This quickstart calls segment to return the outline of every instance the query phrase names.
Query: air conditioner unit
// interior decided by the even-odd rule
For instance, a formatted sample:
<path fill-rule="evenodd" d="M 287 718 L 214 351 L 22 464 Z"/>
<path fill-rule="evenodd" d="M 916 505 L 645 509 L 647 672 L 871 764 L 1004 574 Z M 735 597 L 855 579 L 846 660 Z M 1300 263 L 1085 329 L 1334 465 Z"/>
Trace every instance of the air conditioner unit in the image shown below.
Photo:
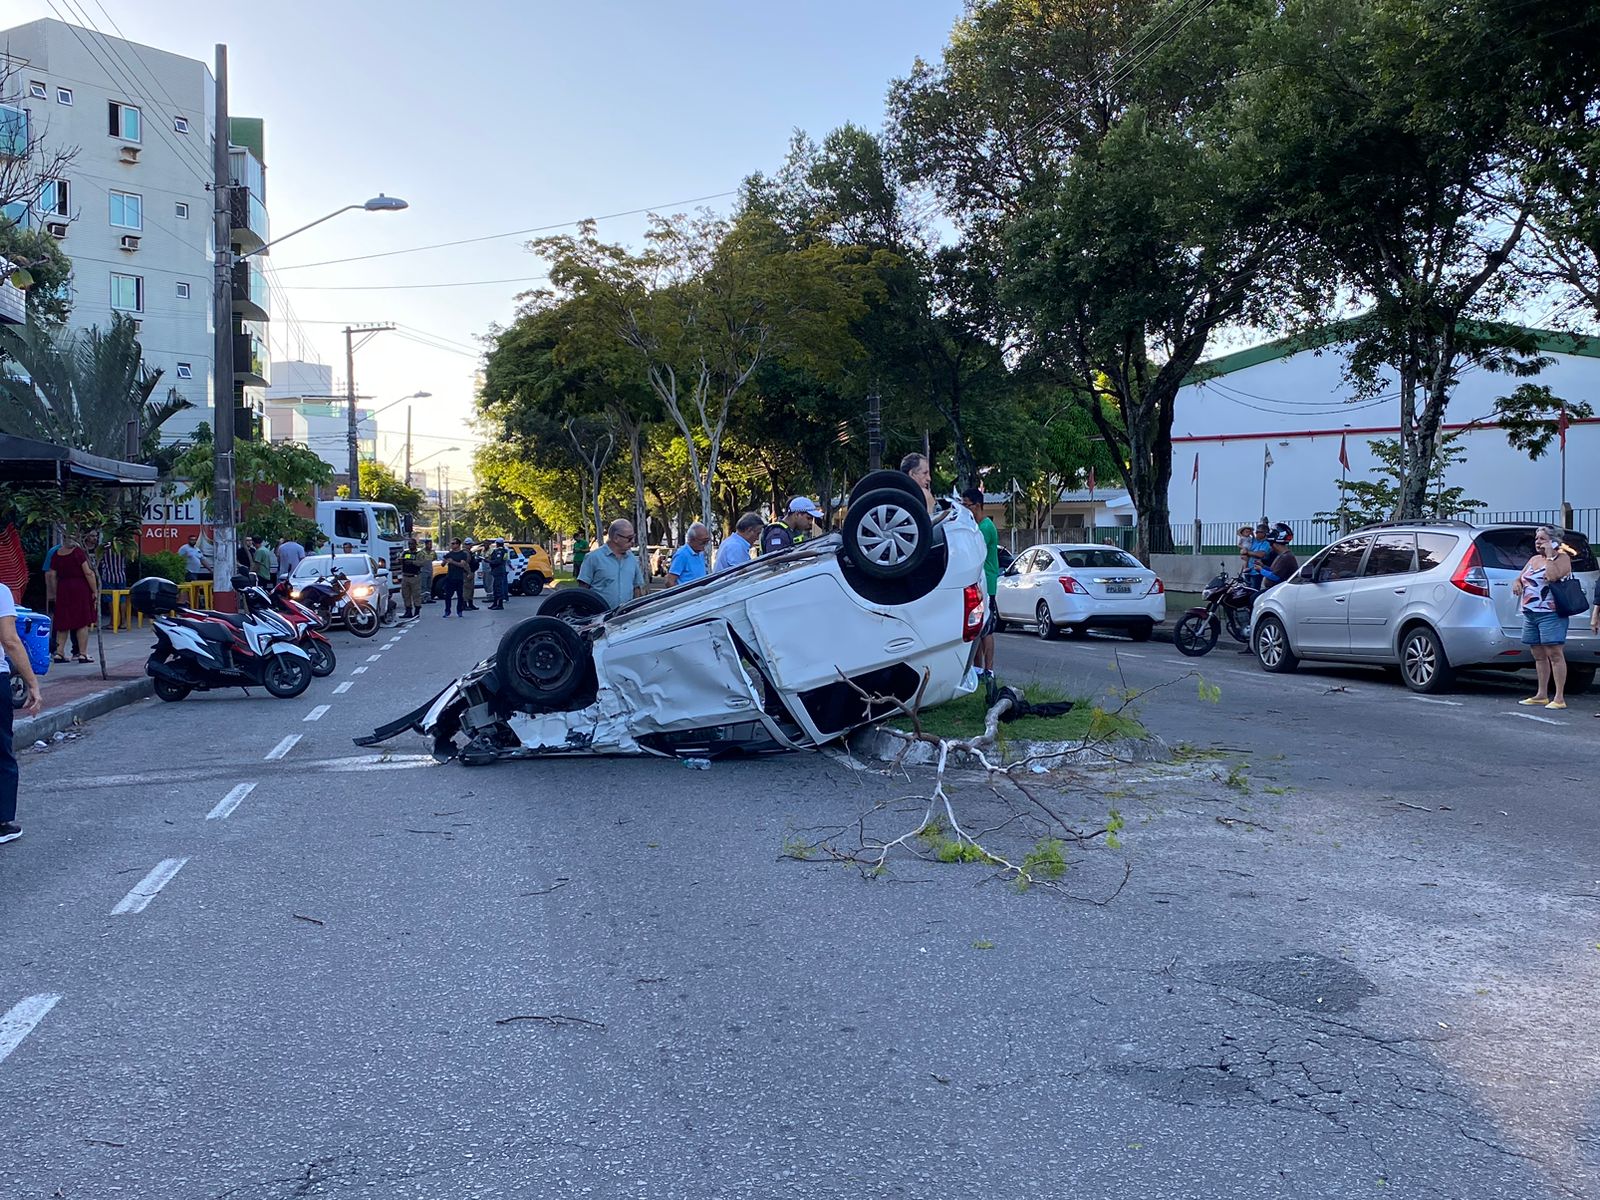
<path fill-rule="evenodd" d="M 52 236 L 58 239 L 62 239 L 67 236 L 69 225 L 65 222 L 45 222 L 45 230 Z"/>
<path fill-rule="evenodd" d="M 121 161 L 128 163 L 134 163 L 138 161 L 141 148 L 137 146 L 129 145 L 125 145 L 120 148 L 120 153 Z"/>
<path fill-rule="evenodd" d="M 136 235 L 126 234 L 120 237 L 120 249 L 127 251 L 136 251 L 140 243 L 140 237 Z"/>
<path fill-rule="evenodd" d="M 142 319 L 134 318 L 131 322 L 133 332 L 138 333 L 142 331 L 143 323 Z"/>

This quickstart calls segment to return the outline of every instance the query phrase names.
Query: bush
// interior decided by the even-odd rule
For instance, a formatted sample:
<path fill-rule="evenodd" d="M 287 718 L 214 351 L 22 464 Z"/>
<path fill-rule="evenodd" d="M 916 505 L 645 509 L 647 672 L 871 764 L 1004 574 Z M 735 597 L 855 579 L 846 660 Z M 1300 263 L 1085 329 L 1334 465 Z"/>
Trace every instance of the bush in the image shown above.
<path fill-rule="evenodd" d="M 244 520 L 239 530 L 239 537 L 261 536 L 269 546 L 275 547 L 280 539 L 287 536 L 300 543 L 309 552 L 314 552 L 323 539 L 320 530 L 315 521 L 298 515 L 285 503 L 280 501 L 255 509 Z"/>
<path fill-rule="evenodd" d="M 187 569 L 184 559 L 175 552 L 156 552 L 143 554 L 139 561 L 138 570 L 133 579 L 154 576 L 163 577 L 176 583 L 184 583 L 187 579 Z"/>

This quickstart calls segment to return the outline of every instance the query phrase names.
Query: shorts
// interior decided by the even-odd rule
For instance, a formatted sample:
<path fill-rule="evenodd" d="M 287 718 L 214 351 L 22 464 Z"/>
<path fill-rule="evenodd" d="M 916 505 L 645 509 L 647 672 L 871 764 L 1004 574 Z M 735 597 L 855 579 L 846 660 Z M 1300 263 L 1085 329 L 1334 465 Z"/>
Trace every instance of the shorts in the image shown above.
<path fill-rule="evenodd" d="M 1525 610 L 1523 614 L 1523 631 L 1521 639 L 1523 644 L 1531 647 L 1540 645 L 1551 646 L 1563 645 L 1567 639 L 1569 618 L 1554 612 L 1531 612 Z"/>

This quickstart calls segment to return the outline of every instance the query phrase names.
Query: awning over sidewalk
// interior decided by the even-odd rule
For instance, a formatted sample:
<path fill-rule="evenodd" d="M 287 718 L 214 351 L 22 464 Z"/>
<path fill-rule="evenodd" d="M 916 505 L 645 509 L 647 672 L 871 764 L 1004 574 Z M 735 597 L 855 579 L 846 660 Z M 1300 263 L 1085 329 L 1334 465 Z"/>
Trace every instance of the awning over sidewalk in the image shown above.
<path fill-rule="evenodd" d="M 154 485 L 160 474 L 156 468 L 95 455 L 68 447 L 13 435 L 0 434 L 0 483 L 82 483 L 105 486 L 131 486 Z"/>

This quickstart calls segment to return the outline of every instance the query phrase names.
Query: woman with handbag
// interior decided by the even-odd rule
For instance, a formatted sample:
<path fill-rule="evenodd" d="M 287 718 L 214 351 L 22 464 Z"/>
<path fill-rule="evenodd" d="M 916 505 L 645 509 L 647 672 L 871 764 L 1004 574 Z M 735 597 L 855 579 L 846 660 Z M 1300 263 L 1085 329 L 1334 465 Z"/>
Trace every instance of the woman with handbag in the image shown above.
<path fill-rule="evenodd" d="M 1567 670 L 1564 650 L 1570 615 L 1560 612 L 1551 587 L 1572 578 L 1572 559 L 1560 542 L 1559 536 L 1550 526 L 1539 526 L 1535 536 L 1535 552 L 1513 584 L 1513 593 L 1519 597 L 1524 626 L 1521 641 L 1529 647 L 1535 663 L 1538 684 L 1536 694 L 1519 702 L 1522 706 L 1536 706 L 1554 710 L 1566 710 L 1565 690 Z"/>

